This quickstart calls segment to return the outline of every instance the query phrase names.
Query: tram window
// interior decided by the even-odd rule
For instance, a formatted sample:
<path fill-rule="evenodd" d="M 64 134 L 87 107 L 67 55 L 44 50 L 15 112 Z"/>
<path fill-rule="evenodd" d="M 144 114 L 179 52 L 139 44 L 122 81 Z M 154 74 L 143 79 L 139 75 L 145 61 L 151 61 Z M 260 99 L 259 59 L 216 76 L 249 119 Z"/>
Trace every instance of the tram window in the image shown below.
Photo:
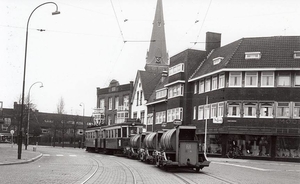
<path fill-rule="evenodd" d="M 127 127 L 123 127 L 122 130 L 123 133 L 123 137 L 127 137 Z"/>
<path fill-rule="evenodd" d="M 121 137 L 121 129 L 118 129 L 117 135 L 119 136 L 117 137 Z"/>

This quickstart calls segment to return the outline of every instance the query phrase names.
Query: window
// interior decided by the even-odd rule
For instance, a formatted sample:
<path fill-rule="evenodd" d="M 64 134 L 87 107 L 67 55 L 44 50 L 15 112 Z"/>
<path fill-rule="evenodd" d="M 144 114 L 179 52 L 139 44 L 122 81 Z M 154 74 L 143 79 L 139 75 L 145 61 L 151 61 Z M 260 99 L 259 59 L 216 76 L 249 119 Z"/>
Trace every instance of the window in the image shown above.
<path fill-rule="evenodd" d="M 299 59 L 300 57 L 300 51 L 294 51 L 294 59 Z"/>
<path fill-rule="evenodd" d="M 241 83 L 242 79 L 241 81 L 242 77 L 242 73 L 240 72 L 230 72 L 229 77 L 229 87 L 241 87 Z"/>
<path fill-rule="evenodd" d="M 240 117 L 240 107 L 239 103 L 236 103 L 232 102 L 234 103 L 229 103 L 228 106 L 228 117 Z"/>
<path fill-rule="evenodd" d="M 197 92 L 198 85 L 197 84 L 199 83 L 195 82 L 194 85 L 194 94 L 198 93 Z"/>
<path fill-rule="evenodd" d="M 224 74 L 220 74 L 219 77 L 219 88 L 224 88 L 225 86 L 225 75 Z"/>
<path fill-rule="evenodd" d="M 104 109 L 105 104 L 105 100 L 104 99 L 100 99 L 99 107 L 100 109 Z"/>
<path fill-rule="evenodd" d="M 261 87 L 274 87 L 274 72 L 261 72 Z"/>
<path fill-rule="evenodd" d="M 164 111 L 160 111 L 162 112 L 157 112 L 156 115 L 156 122 L 154 123 L 159 124 L 160 124 L 164 122 L 165 122 L 166 114 L 166 112 Z"/>
<path fill-rule="evenodd" d="M 299 87 L 300 87 L 300 72 L 296 72 L 298 73 L 295 73 L 294 82 L 294 86 Z"/>
<path fill-rule="evenodd" d="M 282 87 L 289 87 L 291 84 L 291 80 L 290 73 L 288 72 L 279 72 L 278 75 L 278 81 L 277 86 Z"/>
<path fill-rule="evenodd" d="M 169 68 L 169 76 L 171 76 L 178 73 L 183 72 L 184 72 L 184 63 L 179 63 L 181 64 L 178 64 L 174 66 Z"/>
<path fill-rule="evenodd" d="M 118 109 L 119 105 L 119 97 L 115 97 L 115 109 Z"/>
<path fill-rule="evenodd" d="M 199 81 L 199 94 L 202 93 L 204 93 L 204 80 L 200 80 L 202 81 Z"/>
<path fill-rule="evenodd" d="M 254 118 L 256 117 L 257 105 L 256 103 L 245 103 L 243 108 L 244 110 L 244 117 L 249 117 Z"/>
<path fill-rule="evenodd" d="M 245 52 L 245 59 L 260 59 L 261 57 L 261 52 Z"/>
<path fill-rule="evenodd" d="M 142 105 L 143 92 L 142 90 L 140 93 L 140 105 Z"/>
<path fill-rule="evenodd" d="M 112 120 L 110 115 L 108 115 L 108 125 L 111 125 L 112 124 Z"/>
<path fill-rule="evenodd" d="M 300 102 L 297 102 L 293 103 L 293 117 L 296 118 L 300 118 Z"/>
<path fill-rule="evenodd" d="M 123 97 L 123 105 L 125 109 L 129 109 L 126 107 L 129 107 L 129 95 L 127 95 Z"/>
<path fill-rule="evenodd" d="M 212 104 L 211 107 L 211 118 L 213 118 L 217 117 L 217 110 L 218 104 Z"/>
<path fill-rule="evenodd" d="M 170 109 L 168 109 L 167 114 L 168 114 L 167 121 L 167 122 L 171 122 L 175 120 L 175 119 L 179 119 L 182 120 L 183 114 L 183 108 L 179 107 L 178 108 Z"/>
<path fill-rule="evenodd" d="M 137 91 L 136 106 L 140 105 L 139 104 L 139 91 Z"/>
<path fill-rule="evenodd" d="M 156 93 L 156 99 L 158 99 L 163 98 L 167 96 L 167 89 L 164 88 L 164 89 L 157 90 Z"/>
<path fill-rule="evenodd" d="M 211 82 L 210 78 L 207 78 L 205 81 L 205 92 L 207 92 L 211 90 L 211 84 L 210 86 Z"/>
<path fill-rule="evenodd" d="M 245 87 L 257 87 L 258 85 L 258 73 L 256 72 L 246 72 L 245 75 Z"/>
<path fill-rule="evenodd" d="M 216 90 L 218 88 L 217 83 L 218 79 L 217 76 L 213 76 L 215 77 L 212 77 L 212 90 Z"/>
<path fill-rule="evenodd" d="M 290 110 L 289 103 L 287 102 L 278 102 L 277 107 L 277 115 L 276 113 L 277 117 L 287 118 L 290 117 Z"/>
<path fill-rule="evenodd" d="M 147 116 L 147 123 L 148 125 L 152 125 L 153 123 L 153 113 L 149 113 Z"/>
<path fill-rule="evenodd" d="M 262 102 L 264 103 L 260 103 L 260 117 L 263 118 L 272 118 L 273 116 L 273 103 L 271 102 Z"/>
<path fill-rule="evenodd" d="M 112 98 L 110 96 L 109 101 L 109 110 L 112 110 L 113 103 L 112 102 Z"/>
<path fill-rule="evenodd" d="M 209 119 L 210 117 L 210 105 L 205 105 L 204 108 L 204 119 Z"/>
<path fill-rule="evenodd" d="M 204 118 L 204 106 L 199 106 L 198 109 L 198 120 L 203 120 Z"/>
<path fill-rule="evenodd" d="M 220 63 L 223 59 L 223 57 L 216 57 L 218 58 L 214 58 L 213 61 L 213 65 L 216 65 Z"/>
<path fill-rule="evenodd" d="M 133 114 L 133 118 L 137 118 L 137 112 L 134 112 Z"/>
<path fill-rule="evenodd" d="M 194 106 L 193 111 L 193 118 L 195 121 L 196 117 L 197 106 Z"/>
<path fill-rule="evenodd" d="M 146 111 L 141 111 L 140 118 L 142 124 L 144 124 L 145 112 Z"/>
<path fill-rule="evenodd" d="M 222 102 L 220 103 L 218 103 L 218 109 L 217 114 L 218 112 L 218 117 L 223 117 L 224 115 L 224 103 Z"/>
<path fill-rule="evenodd" d="M 177 85 L 176 85 L 169 87 L 168 91 L 169 95 L 168 93 L 168 98 L 171 98 L 179 96 L 183 96 L 183 84 L 179 84 Z"/>

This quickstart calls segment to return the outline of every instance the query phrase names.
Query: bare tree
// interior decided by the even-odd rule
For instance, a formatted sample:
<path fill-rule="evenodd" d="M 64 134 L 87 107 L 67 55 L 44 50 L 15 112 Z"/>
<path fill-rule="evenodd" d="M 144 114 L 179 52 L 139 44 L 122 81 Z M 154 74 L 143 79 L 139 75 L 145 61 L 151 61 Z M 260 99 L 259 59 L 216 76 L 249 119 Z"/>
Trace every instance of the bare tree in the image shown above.
<path fill-rule="evenodd" d="M 65 103 L 63 97 L 61 97 L 57 105 L 57 113 L 59 114 L 63 114 L 64 113 Z"/>

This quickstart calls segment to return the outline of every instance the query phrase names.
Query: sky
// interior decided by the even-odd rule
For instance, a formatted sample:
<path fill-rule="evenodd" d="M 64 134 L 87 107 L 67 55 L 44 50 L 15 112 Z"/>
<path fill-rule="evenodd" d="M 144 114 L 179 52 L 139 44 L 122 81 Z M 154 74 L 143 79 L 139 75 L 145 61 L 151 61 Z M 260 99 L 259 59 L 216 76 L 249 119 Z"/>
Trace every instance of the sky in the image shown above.
<path fill-rule="evenodd" d="M 40 112 L 56 113 L 57 105 L 62 98 L 65 104 L 65 113 L 69 114 L 91 116 L 94 108 L 96 108 L 96 91 L 97 87 L 103 88 L 107 87 L 112 79 L 118 80 L 120 84 L 126 84 L 135 80 L 137 70 L 143 70 L 146 63 L 146 55 L 150 42 L 156 4 L 156 0 L 55 0 L 61 15 L 51 15 L 56 9 L 55 4 L 47 4 L 40 7 L 32 14 L 28 27 L 29 31 L 27 47 L 27 56 L 25 94 L 27 96 L 31 86 L 30 95 L 31 101 Z M 207 31 L 221 33 L 221 47 L 242 38 L 249 37 L 284 36 L 300 36 L 300 31 L 299 16 L 300 0 L 163 0 L 165 27 L 167 50 L 170 57 L 187 49 L 195 49 L 204 50 L 205 35 Z M 13 108 L 14 102 L 20 101 L 22 90 L 23 72 L 24 68 L 26 27 L 29 16 L 34 9 L 41 4 L 47 2 L 43 0 L 0 0 L 0 99 L 3 103 L 3 108 Z M 39 88 L 40 84 L 33 84 L 39 81 L 43 83 L 44 88 Z"/>

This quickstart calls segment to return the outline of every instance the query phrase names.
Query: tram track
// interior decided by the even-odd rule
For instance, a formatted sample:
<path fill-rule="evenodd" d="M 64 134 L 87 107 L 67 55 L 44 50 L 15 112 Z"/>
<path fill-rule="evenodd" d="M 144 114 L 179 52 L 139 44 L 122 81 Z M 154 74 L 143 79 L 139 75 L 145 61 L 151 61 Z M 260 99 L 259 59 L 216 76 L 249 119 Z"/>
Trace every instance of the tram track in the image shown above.
<path fill-rule="evenodd" d="M 91 181 L 92 179 L 96 174 L 99 170 L 100 166 L 100 162 L 102 166 L 104 164 L 100 161 L 92 157 L 90 158 L 96 162 L 96 167 L 92 173 L 90 174 L 89 175 L 84 181 L 80 182 L 80 184 L 85 184 Z M 104 170 L 103 169 L 101 173 L 99 173 L 99 176 L 94 180 L 98 181 L 97 180 L 102 174 Z M 93 183 L 95 183 L 94 181 Z M 92 168 L 91 169 L 92 171 Z"/>
<path fill-rule="evenodd" d="M 222 182 L 222 183 L 231 184 L 235 184 L 238 182 L 234 182 L 224 178 L 216 176 L 212 174 L 207 173 L 203 173 L 203 174 L 215 179 Z"/>

